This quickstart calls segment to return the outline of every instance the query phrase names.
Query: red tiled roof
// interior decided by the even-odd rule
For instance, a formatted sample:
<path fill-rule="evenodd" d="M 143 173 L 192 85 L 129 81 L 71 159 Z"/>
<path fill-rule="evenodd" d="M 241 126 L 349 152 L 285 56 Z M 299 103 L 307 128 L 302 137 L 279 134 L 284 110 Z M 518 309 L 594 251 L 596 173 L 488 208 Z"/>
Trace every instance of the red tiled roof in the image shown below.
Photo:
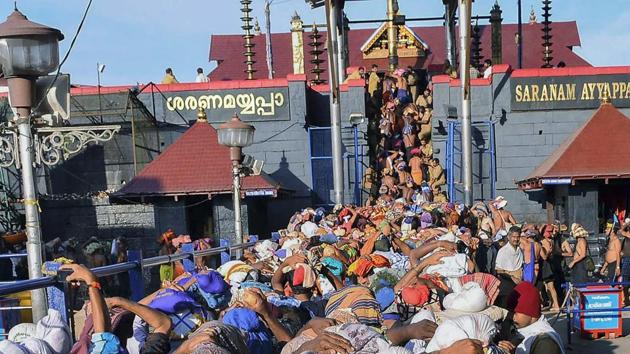
<path fill-rule="evenodd" d="M 517 182 L 521 185 L 544 178 L 600 179 L 605 178 L 630 178 L 630 162 L 627 158 L 627 152 L 623 147 L 627 145 L 630 134 L 630 119 L 611 104 L 602 104 L 592 117 L 578 129 L 566 140 L 540 165 L 523 181 Z"/>
<path fill-rule="evenodd" d="M 218 65 L 209 75 L 210 80 L 241 80 L 246 79 L 243 51 L 243 40 L 240 34 L 234 35 L 211 35 L 209 59 L 218 61 Z M 399 66 L 411 65 L 418 68 L 427 68 L 431 71 L 440 71 L 446 56 L 446 50 L 444 29 L 441 25 L 430 27 L 412 27 L 413 31 L 428 44 L 430 51 L 426 58 L 399 58 Z M 553 44 L 553 64 L 563 60 L 568 67 L 583 66 L 591 66 L 588 62 L 572 51 L 572 47 L 581 45 L 576 21 L 570 22 L 554 22 L 552 26 Z M 542 24 L 523 24 L 523 68 L 539 68 L 542 64 Z M 285 77 L 293 71 L 292 56 L 291 33 L 274 33 L 272 36 L 273 58 L 275 77 Z M 364 60 L 360 48 L 376 29 L 353 29 L 348 32 L 349 66 L 368 66 L 375 64 L 382 68 L 387 68 L 388 59 Z M 503 64 L 510 64 L 513 68 L 517 68 L 517 51 L 514 39 L 518 26 L 514 24 L 503 24 L 502 31 Z M 256 64 L 254 64 L 255 78 L 267 78 L 267 69 L 265 55 L 265 36 L 260 35 L 253 38 Z M 482 55 L 484 59 L 491 58 L 491 29 L 489 25 L 480 25 Z M 313 75 L 308 71 L 312 68 L 308 32 L 303 34 L 304 46 L 305 69 L 310 80 Z M 327 69 L 326 51 L 319 57 L 324 61 L 320 66 Z M 322 36 L 321 41 L 325 42 L 327 32 L 320 32 Z"/>
<path fill-rule="evenodd" d="M 216 131 L 208 122 L 196 122 L 193 126 L 149 164 L 135 177 L 120 189 L 116 194 L 121 195 L 151 196 L 172 195 L 193 195 L 230 193 L 232 189 L 232 166 L 229 156 L 229 148 L 218 144 Z M 245 177 L 242 181 L 242 190 L 279 190 L 279 185 L 268 176 L 264 175 Z"/>

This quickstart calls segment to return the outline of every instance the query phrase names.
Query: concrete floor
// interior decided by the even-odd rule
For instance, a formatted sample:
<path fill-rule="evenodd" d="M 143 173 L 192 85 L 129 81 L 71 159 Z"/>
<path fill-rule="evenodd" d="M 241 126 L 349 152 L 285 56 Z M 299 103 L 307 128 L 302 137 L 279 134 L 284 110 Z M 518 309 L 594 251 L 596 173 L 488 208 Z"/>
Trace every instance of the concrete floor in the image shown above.
<path fill-rule="evenodd" d="M 623 353 L 625 354 L 630 353 L 630 312 L 622 312 L 623 322 L 623 336 L 615 339 L 605 339 L 603 338 L 594 340 L 584 339 L 577 333 L 573 333 L 571 339 L 571 345 L 568 345 L 566 327 L 567 322 L 566 317 L 562 314 L 553 326 L 560 335 L 565 345 L 565 349 L 568 354 L 591 354 L 595 353 L 599 354 L 612 353 L 619 354 Z M 545 314 L 551 324 L 555 318 L 555 314 Z"/>

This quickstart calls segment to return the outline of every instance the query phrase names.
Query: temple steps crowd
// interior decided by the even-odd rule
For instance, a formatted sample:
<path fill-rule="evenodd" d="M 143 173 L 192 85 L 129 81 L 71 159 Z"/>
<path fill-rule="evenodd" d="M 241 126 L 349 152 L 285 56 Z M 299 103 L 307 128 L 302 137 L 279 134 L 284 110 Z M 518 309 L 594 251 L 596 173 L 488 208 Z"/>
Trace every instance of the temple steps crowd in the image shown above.
<path fill-rule="evenodd" d="M 87 319 L 74 343 L 60 313 L 52 310 L 38 324 L 22 323 L 11 329 L 7 340 L 0 342 L 0 353 L 16 354 L 117 353 L 196 353 L 386 353 L 495 354 L 520 353 L 548 354 L 565 353 L 562 340 L 543 314 L 543 310 L 558 312 L 565 295 L 560 285 L 567 280 L 581 284 L 596 275 L 605 280 L 627 279 L 630 263 L 630 220 L 605 225 L 610 240 L 604 266 L 594 275 L 587 248 L 588 233 L 580 224 L 529 224 L 515 218 L 509 210 L 507 200 L 502 197 L 468 206 L 450 202 L 444 193 L 445 175 L 431 147 L 431 121 L 432 99 L 429 86 L 420 92 L 419 79 L 412 70 L 400 70 L 382 78 L 374 66 L 368 76 L 361 68 L 349 78 L 365 78 L 373 112 L 370 128 L 371 167 L 364 184 L 371 196 L 364 205 L 336 205 L 333 209 L 308 208 L 295 212 L 276 240 L 261 240 L 240 258 L 211 269 L 209 258 L 195 257 L 193 269 L 186 270 L 180 261 L 159 267 L 160 288 L 137 302 L 127 299 L 128 295 L 110 296 L 124 289 L 129 279 L 117 278 L 113 283 L 96 277 L 88 268 L 101 265 L 111 256 L 113 262 L 125 261 L 126 241 L 120 238 L 106 247 L 94 239 L 82 246 L 87 266 L 65 257 L 69 242 L 58 240 L 48 246 L 53 258 L 43 266 L 48 275 L 63 269 L 71 274 L 65 279 L 87 299 L 82 311 Z M 211 239 L 181 235 L 169 229 L 156 239 L 161 254 L 178 254 L 187 243 L 199 251 L 213 246 Z"/>

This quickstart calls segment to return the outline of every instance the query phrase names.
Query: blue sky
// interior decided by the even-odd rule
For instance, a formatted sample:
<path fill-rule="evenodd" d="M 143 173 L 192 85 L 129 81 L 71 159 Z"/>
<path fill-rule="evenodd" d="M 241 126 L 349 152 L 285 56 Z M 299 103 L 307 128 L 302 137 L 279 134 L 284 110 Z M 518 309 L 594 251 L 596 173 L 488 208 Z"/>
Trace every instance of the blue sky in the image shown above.
<path fill-rule="evenodd" d="M 209 39 L 211 34 L 241 33 L 239 0 L 94 0 L 88 17 L 71 55 L 62 71 L 71 73 L 73 83 L 96 84 L 96 62 L 106 63 L 107 67 L 102 77 L 102 85 L 141 83 L 161 80 L 164 68 L 170 66 L 180 81 L 192 81 L 197 67 L 201 66 L 207 71 L 212 67 L 208 61 Z M 630 39 L 626 21 L 630 16 L 630 0 L 554 0 L 551 19 L 556 21 L 575 20 L 578 24 L 583 46 L 575 50 L 594 65 L 630 65 Z M 67 38 L 61 44 L 61 54 L 65 54 L 88 0 L 18 0 L 18 6 L 30 19 L 62 30 Z M 306 23 L 324 22 L 323 9 L 311 10 L 304 0 L 274 0 L 272 7 L 272 32 L 288 31 L 290 16 L 297 11 Z M 384 0 L 347 2 L 348 17 L 352 19 L 371 19 L 384 17 L 386 4 Z M 443 11 L 440 0 L 399 0 L 400 9 L 407 15 L 417 17 L 440 16 Z M 516 23 L 516 0 L 500 0 L 505 23 Z M 476 0 L 473 6 L 473 14 L 487 15 L 495 0 Z M 532 4 L 540 21 L 541 1 L 522 0 L 524 22 L 528 19 Z M 254 15 L 264 24 L 263 5 L 265 0 L 253 0 Z M 0 14 L 10 14 L 14 1 L 2 0 L 0 4 Z M 428 23 L 437 26 L 440 22 Z"/>

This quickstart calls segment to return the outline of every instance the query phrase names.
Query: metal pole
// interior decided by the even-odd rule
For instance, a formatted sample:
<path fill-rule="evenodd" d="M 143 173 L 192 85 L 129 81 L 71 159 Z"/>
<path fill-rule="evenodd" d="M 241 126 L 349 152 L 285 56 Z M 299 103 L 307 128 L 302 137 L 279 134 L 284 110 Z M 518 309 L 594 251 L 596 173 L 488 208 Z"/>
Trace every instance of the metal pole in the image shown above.
<path fill-rule="evenodd" d="M 132 142 L 133 162 L 134 172 L 134 176 L 136 176 L 138 172 L 137 164 L 136 143 L 136 134 L 135 121 L 134 108 L 134 104 L 132 101 L 131 106 L 131 126 Z"/>
<path fill-rule="evenodd" d="M 265 35 L 266 39 L 266 54 L 268 74 L 268 79 L 273 79 L 273 59 L 272 55 L 271 32 L 270 6 L 271 1 L 269 0 L 265 0 L 265 10 L 266 31 Z"/>
<path fill-rule="evenodd" d="M 397 32 L 397 26 L 394 25 L 393 20 L 398 11 L 398 5 L 397 0 L 388 0 L 387 4 L 388 36 L 389 60 L 389 71 L 394 72 L 398 67 L 397 42 L 398 33 Z"/>
<path fill-rule="evenodd" d="M 344 20 L 343 9 L 338 8 L 337 13 L 338 16 L 337 21 L 337 33 L 336 31 L 337 40 L 338 62 L 337 60 L 338 69 L 339 83 L 343 82 L 346 78 L 346 51 L 347 45 L 345 39 L 345 25 Z"/>
<path fill-rule="evenodd" d="M 470 70 L 469 72 L 470 60 L 471 26 L 471 14 L 472 0 L 460 0 L 460 8 L 459 12 L 460 26 L 460 73 L 462 97 L 462 152 L 464 203 L 470 207 L 473 202 L 472 160 L 471 117 Z"/>
<path fill-rule="evenodd" d="M 38 200 L 35 182 L 33 162 L 33 142 L 31 128 L 29 118 L 30 112 L 30 108 L 17 108 L 18 115 L 17 122 L 19 137 L 19 149 L 22 177 L 22 182 L 24 206 L 26 221 L 28 265 L 29 279 L 36 279 L 42 277 L 42 242 Z M 37 322 L 47 314 L 47 302 L 45 288 L 32 290 L 31 294 L 33 322 Z"/>
<path fill-rule="evenodd" d="M 446 43 L 446 56 L 451 66 L 455 67 L 456 61 L 455 55 L 455 51 L 453 39 L 454 23 L 454 12 L 452 6 L 451 0 L 447 0 L 444 2 L 445 10 L 445 14 L 444 18 Z"/>
<path fill-rule="evenodd" d="M 359 159 L 359 153 L 358 130 L 358 126 L 354 124 L 353 128 L 354 148 L 354 158 L 355 180 L 355 205 L 359 206 L 361 203 L 361 197 L 360 180 L 361 178 L 359 168 L 360 164 Z"/>
<path fill-rule="evenodd" d="M 517 0 L 518 14 L 518 37 L 517 41 L 518 57 L 518 68 L 522 70 L 522 59 L 523 53 L 522 48 L 523 44 L 522 35 L 522 11 L 521 0 Z"/>
<path fill-rule="evenodd" d="M 344 204 L 344 175 L 342 149 L 343 149 L 341 131 L 341 113 L 339 84 L 337 71 L 338 67 L 337 61 L 338 57 L 337 37 L 335 33 L 337 27 L 338 9 L 333 0 L 326 0 L 327 29 L 328 33 L 327 39 L 330 93 L 331 138 L 333 167 L 334 195 L 334 203 L 339 204 Z"/>
<path fill-rule="evenodd" d="M 233 195 L 234 217 L 234 229 L 235 233 L 236 243 L 240 243 L 243 242 L 242 226 L 241 221 L 241 212 L 240 189 L 240 161 L 233 161 L 233 167 L 232 171 L 233 177 Z"/>
<path fill-rule="evenodd" d="M 101 95 L 101 91 L 100 72 L 99 64 L 98 61 L 96 66 L 97 68 L 97 85 L 98 95 L 99 111 L 101 125 L 103 122 L 102 108 Z"/>

